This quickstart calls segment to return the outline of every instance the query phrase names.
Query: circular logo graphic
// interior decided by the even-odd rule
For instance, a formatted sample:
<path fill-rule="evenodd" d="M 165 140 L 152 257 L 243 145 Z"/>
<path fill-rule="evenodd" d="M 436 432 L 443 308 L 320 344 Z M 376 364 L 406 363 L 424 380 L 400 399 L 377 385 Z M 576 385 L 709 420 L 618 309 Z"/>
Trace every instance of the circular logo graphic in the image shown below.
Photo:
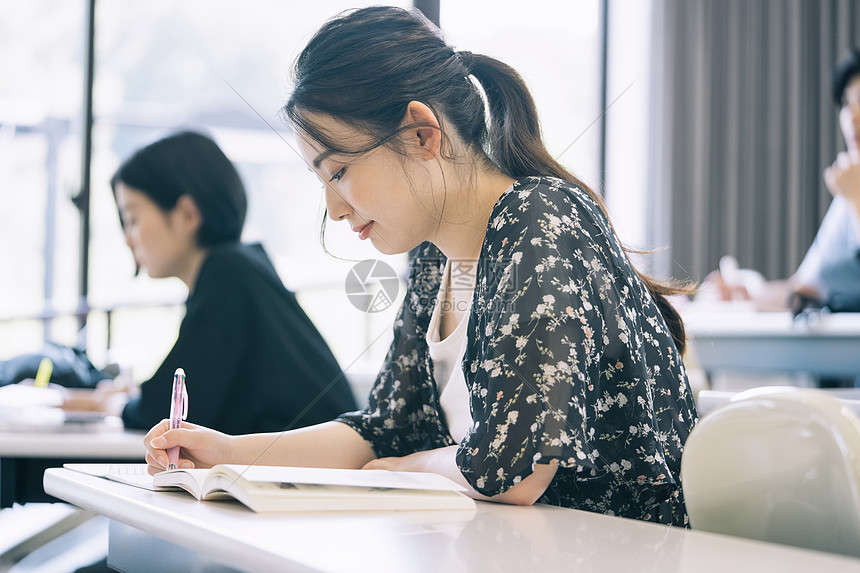
<path fill-rule="evenodd" d="M 367 259 L 357 263 L 350 269 L 345 281 L 345 290 L 347 297 L 353 306 L 364 312 L 372 313 L 384 311 L 392 305 L 398 293 L 399 285 L 399 280 L 393 268 L 385 262 L 375 259 Z"/>

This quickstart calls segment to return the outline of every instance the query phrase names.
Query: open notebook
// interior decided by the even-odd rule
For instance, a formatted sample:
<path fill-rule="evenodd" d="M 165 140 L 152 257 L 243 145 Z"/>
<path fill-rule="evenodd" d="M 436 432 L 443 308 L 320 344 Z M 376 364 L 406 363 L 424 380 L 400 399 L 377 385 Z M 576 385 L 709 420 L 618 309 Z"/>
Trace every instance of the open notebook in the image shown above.
<path fill-rule="evenodd" d="M 172 487 L 156 486 L 153 481 L 153 477 L 147 473 L 147 464 L 97 464 L 75 463 L 65 463 L 63 468 L 99 477 L 153 491 L 180 491 L 179 487 Z"/>
<path fill-rule="evenodd" d="M 235 499 L 257 512 L 300 511 L 381 511 L 473 509 L 475 505 L 473 500 L 464 494 L 465 488 L 442 476 L 432 473 L 284 467 L 270 466 L 218 465 L 210 469 L 180 469 L 162 472 L 153 477 L 148 475 L 144 464 L 65 464 L 65 468 L 156 491 L 169 491 L 184 490 L 200 500 Z"/>

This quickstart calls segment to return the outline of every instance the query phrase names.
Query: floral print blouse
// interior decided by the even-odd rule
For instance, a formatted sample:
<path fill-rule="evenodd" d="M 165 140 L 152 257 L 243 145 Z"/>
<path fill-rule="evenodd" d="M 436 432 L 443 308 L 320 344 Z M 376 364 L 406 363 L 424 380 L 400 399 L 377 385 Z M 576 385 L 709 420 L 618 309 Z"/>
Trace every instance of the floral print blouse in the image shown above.
<path fill-rule="evenodd" d="M 456 458 L 461 472 L 477 492 L 490 496 L 506 491 L 532 473 L 535 463 L 558 465 L 556 475 L 539 502 L 656 522 L 687 526 L 680 476 L 682 447 L 696 420 L 695 405 L 680 355 L 656 304 L 629 261 L 603 211 L 586 192 L 566 181 L 545 177 L 527 177 L 516 182 L 500 198 L 492 212 L 480 256 L 468 328 L 467 350 L 462 365 L 469 388 L 473 426 L 459 445 Z M 453 445 L 440 405 L 425 337 L 438 292 L 445 258 L 429 243 L 413 260 L 406 298 L 394 324 L 394 338 L 365 410 L 342 415 L 338 420 L 352 426 L 382 458 Z"/>

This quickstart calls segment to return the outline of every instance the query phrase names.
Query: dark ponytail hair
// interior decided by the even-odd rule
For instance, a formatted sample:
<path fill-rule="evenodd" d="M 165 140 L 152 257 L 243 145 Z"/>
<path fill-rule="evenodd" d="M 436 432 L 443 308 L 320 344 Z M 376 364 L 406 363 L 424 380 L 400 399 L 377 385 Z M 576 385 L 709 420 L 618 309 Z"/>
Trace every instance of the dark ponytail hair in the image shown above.
<path fill-rule="evenodd" d="M 439 119 L 444 142 L 446 129 L 452 130 L 480 162 L 516 179 L 529 176 L 551 176 L 569 181 L 587 192 L 605 212 L 603 201 L 582 181 L 556 161 L 545 147 L 534 100 L 520 75 L 511 67 L 493 58 L 468 52 L 457 52 L 444 41 L 439 30 L 417 11 L 391 7 L 371 7 L 345 13 L 326 23 L 312 38 L 297 59 L 293 69 L 293 91 L 282 112 L 288 122 L 330 151 L 344 155 L 360 155 L 384 144 L 401 153 L 397 136 L 413 126 L 400 127 L 410 101 L 419 101 L 431 108 Z M 690 289 L 682 285 L 662 284 L 640 273 L 642 280 L 654 298 L 670 329 L 678 350 L 683 353 L 686 346 L 682 319 L 665 297 L 672 294 L 688 293 Z M 359 147 L 347 147 L 348 142 L 337 141 L 313 121 L 307 112 L 333 117 L 370 137 L 370 143 Z M 443 146 L 443 156 L 450 152 L 450 146 Z"/>

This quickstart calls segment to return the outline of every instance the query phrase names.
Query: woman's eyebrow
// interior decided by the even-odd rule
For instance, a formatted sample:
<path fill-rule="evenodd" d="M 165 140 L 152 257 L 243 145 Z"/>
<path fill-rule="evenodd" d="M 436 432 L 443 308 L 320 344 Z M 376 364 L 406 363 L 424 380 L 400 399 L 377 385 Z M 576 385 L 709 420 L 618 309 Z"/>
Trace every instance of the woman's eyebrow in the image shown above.
<path fill-rule="evenodd" d="M 321 153 L 312 161 L 314 168 L 319 168 L 322 161 L 334 153 L 332 150 L 326 150 Z"/>

